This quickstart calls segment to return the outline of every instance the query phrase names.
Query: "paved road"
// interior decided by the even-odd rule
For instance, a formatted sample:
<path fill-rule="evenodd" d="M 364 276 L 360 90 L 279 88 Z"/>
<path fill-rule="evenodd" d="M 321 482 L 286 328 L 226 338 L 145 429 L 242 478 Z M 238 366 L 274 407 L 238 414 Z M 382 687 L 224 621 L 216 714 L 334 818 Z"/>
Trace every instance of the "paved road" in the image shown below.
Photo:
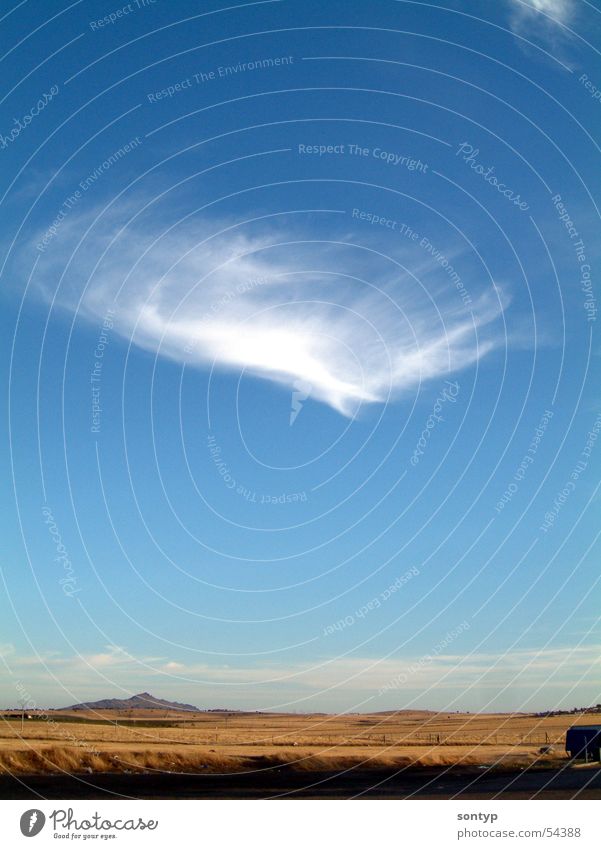
<path fill-rule="evenodd" d="M 498 796 L 503 799 L 554 798 L 601 799 L 601 767 L 564 768 L 513 772 L 445 772 L 426 770 L 399 773 L 354 771 L 343 774 L 297 773 L 275 769 L 241 775 L 222 775 L 144 774 L 130 775 L 106 773 L 92 776 L 56 776 L 40 775 L 17 778 L 0 776 L 0 799 L 70 799 L 131 798 L 150 799 L 173 798 L 179 799 L 308 798 L 377 798 L 381 799 L 436 798 L 490 799 Z"/>

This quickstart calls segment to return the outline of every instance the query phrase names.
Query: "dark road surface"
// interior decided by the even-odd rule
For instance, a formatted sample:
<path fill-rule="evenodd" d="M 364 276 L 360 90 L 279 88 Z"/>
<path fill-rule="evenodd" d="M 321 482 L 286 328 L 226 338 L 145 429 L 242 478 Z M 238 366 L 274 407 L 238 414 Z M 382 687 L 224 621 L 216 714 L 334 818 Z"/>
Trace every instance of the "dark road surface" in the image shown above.
<path fill-rule="evenodd" d="M 491 799 L 497 797 L 505 799 L 551 798 L 601 799 L 601 767 L 567 767 L 514 772 L 485 771 L 457 772 L 435 770 L 405 771 L 395 775 L 389 772 L 355 771 L 340 774 L 320 773 L 297 773 L 280 769 L 266 770 L 243 775 L 127 774 L 66 775 L 62 776 L 37 775 L 14 777 L 4 775 L 0 777 L 0 799 L 109 799 L 128 798 L 151 799 L 263 799 L 270 798 L 337 799 L 363 798 L 378 799 L 434 798 Z"/>

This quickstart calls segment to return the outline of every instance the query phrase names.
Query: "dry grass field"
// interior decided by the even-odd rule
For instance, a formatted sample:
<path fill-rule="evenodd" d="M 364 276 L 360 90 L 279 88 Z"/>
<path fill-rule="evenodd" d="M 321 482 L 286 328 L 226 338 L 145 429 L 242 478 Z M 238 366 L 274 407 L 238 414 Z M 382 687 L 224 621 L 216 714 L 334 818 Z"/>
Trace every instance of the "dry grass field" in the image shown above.
<path fill-rule="evenodd" d="M 148 772 L 221 773 L 248 772 L 280 766 L 299 771 L 343 770 L 348 768 L 387 769 L 414 767 L 487 766 L 516 769 L 537 764 L 556 764 L 566 757 L 564 750 L 565 730 L 572 724 L 601 723 L 601 715 L 541 717 L 523 714 L 459 714 L 411 712 L 341 715 L 308 715 L 211 712 L 192 714 L 151 710 L 131 712 L 33 712 L 23 722 L 18 714 L 4 714 L 0 727 L 0 772 L 15 774 L 50 773 Z"/>

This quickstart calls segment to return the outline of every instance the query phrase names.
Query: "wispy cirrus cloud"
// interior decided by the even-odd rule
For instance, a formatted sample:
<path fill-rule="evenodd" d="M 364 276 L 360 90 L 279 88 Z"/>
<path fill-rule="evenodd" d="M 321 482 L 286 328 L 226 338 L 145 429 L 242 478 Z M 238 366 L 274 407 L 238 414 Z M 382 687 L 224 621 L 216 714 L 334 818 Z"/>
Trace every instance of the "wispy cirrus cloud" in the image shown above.
<path fill-rule="evenodd" d="M 352 245 L 353 237 L 330 243 L 292 229 L 238 228 L 225 222 L 194 220 L 165 233 L 155 223 L 123 227 L 117 214 L 99 219 L 80 244 L 86 222 L 65 223 L 40 260 L 36 278 L 48 298 L 53 297 L 58 280 L 57 303 L 96 324 L 112 305 L 116 308 L 115 330 L 138 346 L 187 365 L 248 373 L 288 387 L 300 381 L 312 386 L 312 398 L 326 403 L 344 415 L 352 416 L 362 404 L 380 403 L 416 388 L 419 384 L 457 372 L 473 364 L 505 341 L 497 322 L 508 299 L 500 288 L 484 280 L 471 281 L 471 297 L 462 299 L 438 260 L 423 252 L 402 258 L 399 249 L 392 262 L 381 255 L 374 244 L 363 248 Z M 406 270 L 396 263 L 406 260 Z"/>
<path fill-rule="evenodd" d="M 510 8 L 512 30 L 517 34 L 527 37 L 541 37 L 548 41 L 555 42 L 561 35 L 562 26 L 570 25 L 575 15 L 575 6 L 573 0 L 508 0 Z"/>

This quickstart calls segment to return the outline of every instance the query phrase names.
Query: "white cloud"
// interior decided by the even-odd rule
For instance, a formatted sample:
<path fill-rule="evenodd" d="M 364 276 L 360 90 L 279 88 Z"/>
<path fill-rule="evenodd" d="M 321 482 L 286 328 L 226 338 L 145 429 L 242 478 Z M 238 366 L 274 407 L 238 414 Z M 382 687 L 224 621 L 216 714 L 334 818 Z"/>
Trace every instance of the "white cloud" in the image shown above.
<path fill-rule="evenodd" d="M 507 653 L 429 654 L 384 659 L 351 657 L 245 666 L 176 661 L 163 657 L 137 657 L 117 646 L 108 646 L 96 653 L 69 656 L 46 652 L 39 657 L 11 654 L 9 675 L 23 683 L 41 705 L 53 700 L 57 704 L 104 697 L 117 697 L 145 690 L 157 695 L 179 701 L 184 700 L 210 707 L 218 705 L 276 708 L 286 704 L 303 709 L 305 704 L 338 705 L 345 709 L 352 705 L 362 705 L 362 710 L 381 709 L 415 703 L 422 707 L 439 708 L 456 700 L 469 710 L 474 704 L 522 707 L 531 700 L 541 708 L 557 706 L 572 707 L 600 701 L 599 670 L 601 666 L 601 645 L 590 644 L 571 647 L 514 650 Z M 6 686 L 0 697 L 7 706 L 16 703 L 15 689 L 8 684 L 9 676 L 5 676 Z M 64 695 L 55 696 L 62 686 Z"/>
<path fill-rule="evenodd" d="M 567 26 L 571 21 L 575 12 L 573 0 L 509 0 L 511 11 L 511 25 L 514 32 L 525 37 L 541 37 L 552 42 L 556 40 L 561 33 L 561 26 Z"/>
<path fill-rule="evenodd" d="M 99 325 L 108 308 L 116 304 L 115 331 L 141 347 L 185 364 L 249 373 L 291 387 L 297 380 L 312 385 L 311 396 L 351 417 L 361 404 L 380 402 L 416 388 L 421 382 L 449 375 L 471 365 L 503 341 L 497 322 L 506 299 L 500 289 L 484 280 L 462 281 L 470 295 L 467 305 L 442 265 L 416 245 L 408 261 L 418 280 L 372 250 L 306 241 L 299 232 L 239 229 L 222 225 L 222 235 L 209 238 L 220 227 L 199 220 L 161 236 L 154 225 L 121 230 L 114 216 L 96 223 L 78 250 L 77 243 L 86 226 L 80 217 L 76 224 L 65 223 L 41 257 L 36 277 L 50 299 L 65 270 L 56 302 Z"/>
<path fill-rule="evenodd" d="M 536 11 L 540 11 L 551 16 L 560 21 L 568 18 L 571 12 L 571 4 L 570 0 L 527 0 L 526 5 L 532 6 Z"/>

